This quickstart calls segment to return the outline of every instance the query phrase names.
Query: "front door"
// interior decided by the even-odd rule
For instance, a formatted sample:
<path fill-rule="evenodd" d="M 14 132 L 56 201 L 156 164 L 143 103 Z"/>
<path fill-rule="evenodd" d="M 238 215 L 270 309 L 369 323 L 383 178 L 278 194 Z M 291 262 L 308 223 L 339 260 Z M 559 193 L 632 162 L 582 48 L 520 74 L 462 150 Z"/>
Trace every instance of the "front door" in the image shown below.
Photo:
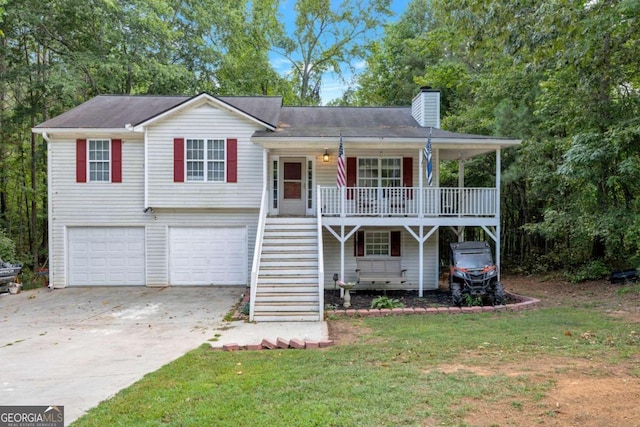
<path fill-rule="evenodd" d="M 280 198 L 280 215 L 305 215 L 306 211 L 305 170 L 306 158 L 281 158 L 281 176 L 282 190 Z"/>

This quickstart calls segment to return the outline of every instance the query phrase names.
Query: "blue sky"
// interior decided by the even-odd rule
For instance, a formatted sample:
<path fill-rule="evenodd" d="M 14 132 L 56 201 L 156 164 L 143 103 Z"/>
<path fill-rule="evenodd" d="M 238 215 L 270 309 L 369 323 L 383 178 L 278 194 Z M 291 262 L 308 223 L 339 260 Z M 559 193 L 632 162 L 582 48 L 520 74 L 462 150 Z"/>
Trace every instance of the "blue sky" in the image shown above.
<path fill-rule="evenodd" d="M 348 85 L 337 79 L 333 73 L 327 73 L 323 78 L 321 93 L 322 103 L 325 104 L 333 99 L 341 97 L 344 91 L 347 89 Z M 293 29 L 295 17 L 293 11 L 293 5 L 296 0 L 282 0 L 280 7 L 281 16 L 284 18 L 285 29 Z M 391 0 L 391 8 L 395 15 L 390 18 L 388 22 L 396 21 L 405 8 L 409 0 Z M 280 72 L 284 75 L 290 71 L 290 64 L 283 58 L 277 55 L 272 57 L 272 63 L 276 71 Z M 351 64 L 357 69 L 362 68 L 365 64 L 363 62 Z M 347 71 L 344 76 L 348 79 L 354 77 Z"/>

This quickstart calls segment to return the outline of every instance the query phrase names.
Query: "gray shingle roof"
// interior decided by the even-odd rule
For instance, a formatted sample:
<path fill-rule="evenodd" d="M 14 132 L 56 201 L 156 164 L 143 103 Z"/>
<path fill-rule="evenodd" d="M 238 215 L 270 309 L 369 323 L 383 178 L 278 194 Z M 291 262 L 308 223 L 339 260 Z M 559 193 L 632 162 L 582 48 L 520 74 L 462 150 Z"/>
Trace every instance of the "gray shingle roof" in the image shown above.
<path fill-rule="evenodd" d="M 193 98 L 186 96 L 138 96 L 116 95 L 100 95 L 58 116 L 36 126 L 36 128 L 107 128 L 111 129 L 124 128 L 126 124 L 136 125 L 151 119 Z M 217 97 L 222 101 L 265 123 L 275 125 L 282 102 L 282 97 Z"/>
<path fill-rule="evenodd" d="M 378 138 L 425 138 L 430 130 L 419 126 L 412 116 L 410 107 L 350 107 L 282 106 L 282 96 L 229 96 L 216 98 L 234 107 L 248 115 L 276 128 L 276 131 L 267 130 L 255 132 L 254 136 L 260 138 L 294 138 L 337 137 L 341 134 L 345 137 Z M 53 129 L 57 128 L 78 129 L 88 128 L 103 129 L 124 129 L 127 124 L 136 125 L 150 120 L 194 98 L 186 96 L 152 96 L 100 95 L 56 117 L 37 125 L 34 129 Z M 432 132 L 432 138 L 476 140 L 501 138 L 480 135 L 460 134 L 434 128 Z"/>
<path fill-rule="evenodd" d="M 191 98 L 184 96 L 133 96 L 111 95 L 100 95 L 58 116 L 36 126 L 38 128 L 123 128 L 128 124 L 134 125 L 175 107 Z"/>
<path fill-rule="evenodd" d="M 282 107 L 276 131 L 259 131 L 254 134 L 255 137 L 268 138 L 296 137 L 300 138 L 309 137 L 337 137 L 341 134 L 345 137 L 396 138 L 423 138 L 428 135 L 429 129 L 420 126 L 413 117 L 411 113 L 411 107 Z M 440 129 L 432 128 L 432 138 L 477 139 L 497 139 L 488 136 L 454 133 Z"/>

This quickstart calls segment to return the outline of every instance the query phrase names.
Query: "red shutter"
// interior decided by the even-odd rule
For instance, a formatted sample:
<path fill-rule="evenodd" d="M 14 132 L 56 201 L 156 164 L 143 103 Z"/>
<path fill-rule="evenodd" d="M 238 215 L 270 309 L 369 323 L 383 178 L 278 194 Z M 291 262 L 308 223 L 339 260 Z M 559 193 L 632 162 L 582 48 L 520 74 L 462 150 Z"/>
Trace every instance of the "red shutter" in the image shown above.
<path fill-rule="evenodd" d="M 365 255 L 365 232 L 363 231 L 357 231 L 354 243 L 354 256 L 358 256 L 361 257 Z"/>
<path fill-rule="evenodd" d="M 347 157 L 346 168 L 346 188 L 353 187 L 357 187 L 357 158 L 353 157 Z M 354 196 L 353 191 L 355 190 L 347 190 L 347 199 L 351 200 Z"/>
<path fill-rule="evenodd" d="M 81 183 L 87 183 L 87 143 L 86 139 L 77 139 L 76 144 L 76 182 Z"/>
<path fill-rule="evenodd" d="M 413 187 L 413 157 L 404 157 L 402 160 L 402 165 L 403 187 Z M 410 200 L 413 199 L 413 190 L 406 190 L 406 194 L 405 197 Z"/>
<path fill-rule="evenodd" d="M 113 139 L 111 142 L 111 183 L 122 183 L 122 139 Z"/>
<path fill-rule="evenodd" d="M 237 139 L 227 139 L 227 183 L 237 183 Z"/>
<path fill-rule="evenodd" d="M 391 256 L 401 256 L 401 232 L 399 231 L 391 231 L 390 236 L 391 251 Z"/>
<path fill-rule="evenodd" d="M 174 165 L 174 182 L 184 182 L 184 161 L 185 155 L 184 138 L 174 138 L 174 157 L 173 161 Z"/>

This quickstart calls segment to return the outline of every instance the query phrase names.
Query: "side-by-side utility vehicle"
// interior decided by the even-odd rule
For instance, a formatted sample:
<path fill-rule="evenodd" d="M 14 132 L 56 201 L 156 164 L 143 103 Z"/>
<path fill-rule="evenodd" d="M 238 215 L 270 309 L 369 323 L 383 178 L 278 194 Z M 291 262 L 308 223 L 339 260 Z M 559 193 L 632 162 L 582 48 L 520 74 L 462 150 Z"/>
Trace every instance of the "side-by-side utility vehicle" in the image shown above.
<path fill-rule="evenodd" d="M 469 296 L 465 298 L 480 298 L 491 297 L 493 305 L 503 305 L 505 301 L 504 287 L 498 279 L 498 268 L 494 262 L 489 244 L 483 241 L 470 241 L 450 243 L 450 263 L 449 286 L 454 306 L 461 306 L 465 295 Z"/>

